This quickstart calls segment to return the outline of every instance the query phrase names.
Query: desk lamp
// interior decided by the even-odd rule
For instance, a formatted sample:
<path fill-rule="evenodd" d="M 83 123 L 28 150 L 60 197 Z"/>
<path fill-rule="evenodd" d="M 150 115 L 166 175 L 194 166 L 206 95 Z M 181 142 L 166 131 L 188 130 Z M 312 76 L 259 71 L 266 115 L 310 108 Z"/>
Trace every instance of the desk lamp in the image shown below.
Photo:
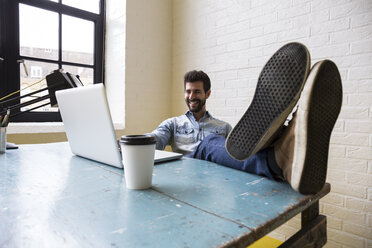
<path fill-rule="evenodd" d="M 50 74 L 46 76 L 47 87 L 40 89 L 22 96 L 16 96 L 6 100 L 0 101 L 0 118 L 4 121 L 0 122 L 3 126 L 7 126 L 12 117 L 40 108 L 49 104 L 53 107 L 57 107 L 57 101 L 55 96 L 55 92 L 59 90 L 77 87 L 84 86 L 78 77 L 69 73 L 65 73 L 61 70 L 55 70 Z M 40 97 L 34 96 L 36 98 L 19 104 L 19 100 L 25 97 L 33 96 L 33 95 L 46 90 L 48 90 L 48 94 Z M 50 102 L 42 104 L 32 108 L 25 111 L 21 111 L 21 108 L 40 102 L 47 99 L 50 99 Z M 2 98 L 4 99 L 9 97 L 14 94 L 18 93 L 18 91 Z M 7 147 L 11 146 L 8 142 Z"/>

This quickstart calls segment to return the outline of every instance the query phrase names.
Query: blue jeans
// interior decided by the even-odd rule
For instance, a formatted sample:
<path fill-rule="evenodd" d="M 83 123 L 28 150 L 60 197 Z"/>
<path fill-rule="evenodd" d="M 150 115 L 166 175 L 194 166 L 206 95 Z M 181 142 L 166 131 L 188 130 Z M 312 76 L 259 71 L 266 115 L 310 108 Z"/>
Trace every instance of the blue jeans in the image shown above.
<path fill-rule="evenodd" d="M 187 156 L 189 157 L 204 160 L 212 162 L 228 167 L 254 174 L 258 175 L 265 176 L 271 179 L 276 179 L 281 176 L 281 170 L 276 163 L 275 159 L 274 150 L 272 147 L 267 148 L 258 152 L 246 160 L 242 161 L 237 160 L 231 157 L 227 152 L 225 147 L 225 143 L 226 139 L 220 135 L 211 134 L 204 139 L 192 153 Z"/>

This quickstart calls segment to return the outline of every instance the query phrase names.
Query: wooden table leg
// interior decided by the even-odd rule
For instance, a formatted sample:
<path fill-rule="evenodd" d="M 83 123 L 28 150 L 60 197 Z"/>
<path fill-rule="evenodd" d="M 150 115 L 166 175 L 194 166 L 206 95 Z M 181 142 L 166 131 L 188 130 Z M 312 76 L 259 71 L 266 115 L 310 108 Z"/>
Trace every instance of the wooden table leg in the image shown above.
<path fill-rule="evenodd" d="M 308 208 L 302 212 L 301 219 L 301 229 L 289 239 L 280 246 L 281 248 L 286 247 L 300 247 L 304 248 L 317 247 L 322 247 L 326 243 L 327 239 L 326 220 L 326 216 L 319 215 L 319 202 L 317 201 Z"/>
<path fill-rule="evenodd" d="M 306 226 L 313 220 L 318 216 L 319 216 L 319 201 L 317 201 L 308 208 L 304 210 L 301 214 L 301 227 L 303 228 Z"/>

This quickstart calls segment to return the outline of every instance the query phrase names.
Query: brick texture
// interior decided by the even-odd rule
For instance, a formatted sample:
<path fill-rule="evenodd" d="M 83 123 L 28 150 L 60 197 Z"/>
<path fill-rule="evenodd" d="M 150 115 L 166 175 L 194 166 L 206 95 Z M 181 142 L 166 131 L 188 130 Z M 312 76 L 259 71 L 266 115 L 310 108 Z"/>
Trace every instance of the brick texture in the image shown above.
<path fill-rule="evenodd" d="M 228 0 L 224 1 L 202 0 L 198 1 L 188 0 L 174 0 L 173 5 L 173 81 L 175 85 L 187 70 L 200 69 L 206 71 L 212 78 L 212 95 L 206 106 L 215 117 L 226 120 L 234 126 L 251 102 L 259 73 L 266 62 L 275 51 L 288 42 L 295 41 L 305 44 L 311 53 L 312 64 L 323 59 L 331 59 L 338 65 L 343 82 L 343 106 L 334 130 L 330 145 L 327 180 L 331 185 L 332 191 L 321 203 L 321 211 L 328 217 L 328 242 L 325 247 L 371 247 L 372 209 L 371 205 L 372 197 L 372 62 L 372 0 L 284 0 L 280 1 L 260 0 Z M 271 236 L 284 240 L 294 233 L 299 220 L 293 220 L 274 231 Z M 173 98 L 175 103 L 173 109 L 173 115 L 182 114 L 185 110 L 184 101 Z M 173 86 L 173 96 L 182 93 L 182 87 Z"/>

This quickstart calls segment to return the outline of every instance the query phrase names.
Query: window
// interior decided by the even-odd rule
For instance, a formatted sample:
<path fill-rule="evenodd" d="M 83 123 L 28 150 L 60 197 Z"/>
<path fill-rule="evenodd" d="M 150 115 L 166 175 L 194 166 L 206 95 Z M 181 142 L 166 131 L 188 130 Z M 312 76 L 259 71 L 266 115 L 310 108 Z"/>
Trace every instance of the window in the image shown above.
<path fill-rule="evenodd" d="M 79 76 L 84 85 L 103 82 L 104 4 L 104 0 L 0 0 L 0 98 L 20 90 L 19 97 L 40 90 L 37 94 L 22 98 L 14 104 L 19 104 L 47 94 L 45 77 L 55 70 L 59 69 Z M 33 105 L 21 106 L 20 110 L 25 112 L 11 118 L 12 122 L 23 122 L 62 121 L 57 108 L 48 105 L 49 99 L 44 102 L 38 102 Z M 42 105 L 46 105 L 41 108 L 33 109 Z"/>
<path fill-rule="evenodd" d="M 43 74 L 42 73 L 42 67 L 38 66 L 31 66 L 31 78 L 36 78 L 41 79 Z M 27 70 L 26 68 L 25 70 Z"/>

